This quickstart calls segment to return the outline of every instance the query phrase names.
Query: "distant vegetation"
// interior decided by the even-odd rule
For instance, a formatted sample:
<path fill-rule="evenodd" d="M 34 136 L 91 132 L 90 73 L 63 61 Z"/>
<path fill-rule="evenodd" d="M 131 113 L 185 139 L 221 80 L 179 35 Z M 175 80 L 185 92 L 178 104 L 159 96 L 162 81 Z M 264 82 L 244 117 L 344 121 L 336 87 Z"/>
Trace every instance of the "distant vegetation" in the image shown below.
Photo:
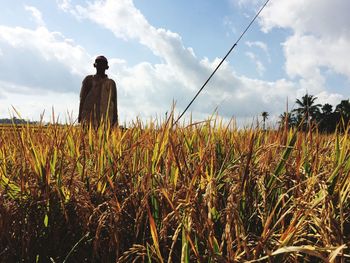
<path fill-rule="evenodd" d="M 349 100 L 342 100 L 333 111 L 333 106 L 327 103 L 323 105 L 319 104 L 316 104 L 317 97 L 311 95 L 305 94 L 301 99 L 297 99 L 296 102 L 297 108 L 290 112 L 289 113 L 285 112 L 279 116 L 281 126 L 288 125 L 291 127 L 298 127 L 302 130 L 308 130 L 309 125 L 316 126 L 320 132 L 334 133 L 337 128 L 344 131 L 346 127 L 350 120 L 350 104 Z"/>
<path fill-rule="evenodd" d="M 21 119 L 14 117 L 12 118 L 6 118 L 0 119 L 0 124 L 38 124 L 38 122 L 26 120 L 25 119 Z"/>
<path fill-rule="evenodd" d="M 97 131 L 83 129 L 72 125 L 24 126 L 19 129 L 7 128 L 0 131 L 0 262 L 258 262 L 345 262 L 349 261 L 350 217 L 350 141 L 347 133 L 322 134 L 315 132 L 316 127 L 311 125 L 308 133 L 294 129 L 265 130 L 256 129 L 238 130 L 232 125 L 224 126 L 219 119 L 192 125 L 172 127 L 171 119 L 166 123 L 137 123 L 125 130 L 100 127 Z M 313 111 L 309 103 L 307 112 L 300 110 L 292 113 L 311 116 L 311 121 L 316 120 L 317 110 Z M 350 127 L 344 126 L 346 132 Z"/>

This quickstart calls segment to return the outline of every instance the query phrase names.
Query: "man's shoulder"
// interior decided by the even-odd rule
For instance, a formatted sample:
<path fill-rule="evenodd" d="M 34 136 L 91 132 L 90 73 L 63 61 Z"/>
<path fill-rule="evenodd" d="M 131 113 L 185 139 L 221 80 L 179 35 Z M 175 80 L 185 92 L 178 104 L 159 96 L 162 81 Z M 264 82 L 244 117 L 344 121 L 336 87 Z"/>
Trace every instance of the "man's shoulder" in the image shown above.
<path fill-rule="evenodd" d="M 116 85 L 115 81 L 112 79 L 108 77 L 107 78 L 108 83 L 110 83 L 112 85 Z"/>
<path fill-rule="evenodd" d="M 92 81 L 93 77 L 93 75 L 88 75 L 84 78 L 83 82 L 85 82 Z"/>

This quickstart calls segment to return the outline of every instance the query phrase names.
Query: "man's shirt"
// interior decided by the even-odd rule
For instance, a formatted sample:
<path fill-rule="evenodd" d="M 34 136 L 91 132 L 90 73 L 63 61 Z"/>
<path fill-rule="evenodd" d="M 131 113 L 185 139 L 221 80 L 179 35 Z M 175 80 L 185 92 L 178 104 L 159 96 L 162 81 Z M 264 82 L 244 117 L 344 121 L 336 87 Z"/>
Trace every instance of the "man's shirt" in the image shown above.
<path fill-rule="evenodd" d="M 80 95 L 80 99 L 79 116 L 78 121 L 82 123 L 89 123 L 91 122 L 94 127 L 98 127 L 102 119 L 105 121 L 108 120 L 112 125 L 118 123 L 117 102 L 117 95 L 116 86 L 115 82 L 106 75 L 103 77 L 96 75 L 88 75 L 83 81 L 81 90 Z"/>

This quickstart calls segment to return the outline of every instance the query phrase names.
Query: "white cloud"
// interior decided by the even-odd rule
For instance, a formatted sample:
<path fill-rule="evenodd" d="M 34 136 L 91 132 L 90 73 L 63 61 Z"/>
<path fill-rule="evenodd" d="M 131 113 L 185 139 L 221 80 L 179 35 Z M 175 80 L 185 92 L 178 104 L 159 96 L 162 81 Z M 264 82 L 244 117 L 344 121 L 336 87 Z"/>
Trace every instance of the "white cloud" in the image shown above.
<path fill-rule="evenodd" d="M 65 11 L 67 11 L 71 6 L 71 0 L 56 0 L 56 2 L 59 8 Z"/>
<path fill-rule="evenodd" d="M 317 96 L 317 103 L 324 104 L 328 103 L 329 104 L 333 105 L 335 107 L 338 103 L 339 105 L 340 101 L 344 99 L 344 98 L 345 97 L 340 94 L 330 94 L 324 91 L 322 92 L 320 92 Z"/>
<path fill-rule="evenodd" d="M 0 117 L 8 116 L 8 109 L 11 109 L 12 105 L 16 106 L 21 113 L 26 114 L 26 118 L 34 119 L 38 119 L 42 110 L 50 108 L 54 106 L 57 111 L 64 115 L 67 110 L 74 110 L 75 114 L 79 99 L 78 94 L 83 76 L 89 72 L 92 66 L 92 59 L 85 49 L 66 38 L 60 32 L 50 32 L 46 27 L 39 27 L 34 30 L 21 27 L 16 27 L 0 26 L 0 49 L 4 50 L 2 58 L 0 61 L 0 92 L 2 96 Z"/>
<path fill-rule="evenodd" d="M 260 61 L 254 53 L 250 52 L 247 52 L 245 53 L 247 57 L 251 59 L 251 60 L 256 66 L 257 71 L 260 76 L 262 76 L 264 73 L 266 69 L 262 62 Z"/>
<path fill-rule="evenodd" d="M 251 48 L 256 47 L 262 50 L 265 54 L 269 63 L 271 63 L 271 58 L 269 52 L 269 50 L 267 44 L 261 41 L 246 41 L 245 44 L 249 47 Z"/>
<path fill-rule="evenodd" d="M 284 48 L 286 59 L 286 70 L 289 75 L 310 78 L 313 73 L 317 75 L 317 71 L 322 67 L 326 67 L 339 74 L 342 74 L 350 78 L 350 66 L 347 62 L 350 58 L 350 54 L 346 51 L 350 45 L 350 16 L 347 14 L 350 9 L 350 1 L 338 0 L 331 1 L 325 0 L 307 0 L 309 1 L 297 0 L 292 1 L 286 0 L 272 1 L 261 15 L 260 22 L 263 30 L 267 32 L 275 28 L 285 28 L 292 29 L 293 35 L 287 39 L 284 44 Z"/>
<path fill-rule="evenodd" d="M 297 93 L 298 97 L 302 96 L 306 91 L 317 96 L 321 103 L 329 102 L 334 105 L 345 96 L 350 96 L 350 92 L 341 95 L 331 90 L 334 87 L 327 87 L 327 77 L 324 72 L 332 72 L 337 75 L 350 79 L 350 66 L 348 62 L 350 59 L 350 54 L 347 49 L 350 45 L 350 16 L 347 14 L 350 9 L 350 1 L 338 0 L 331 1 L 325 0 L 296 0 L 292 1 L 287 0 L 271 1 L 261 15 L 260 24 L 263 31 L 269 32 L 275 28 L 283 29 L 287 29 L 292 32 L 282 45 L 285 57 L 285 70 L 289 77 L 293 78 L 298 81 L 299 89 Z"/>
<path fill-rule="evenodd" d="M 286 71 L 291 76 L 302 76 L 306 78 L 312 77 L 313 74 L 321 67 L 326 67 L 331 69 L 338 74 L 344 74 L 350 78 L 350 65 L 348 62 L 350 58 L 349 52 L 348 52 L 350 44 L 350 38 L 345 37 L 330 39 L 332 38 L 319 38 L 309 35 L 294 34 L 294 35 L 287 39 L 284 45 L 285 54 L 287 59 L 286 64 Z"/>
<path fill-rule="evenodd" d="M 191 48 L 184 48 L 180 35 L 163 28 L 156 28 L 149 24 L 147 20 L 135 6 L 131 0 L 122 0 L 118 1 L 108 0 L 106 1 L 96 1 L 85 6 L 87 7 L 77 6 L 76 11 L 80 17 L 85 17 L 102 26 L 108 29 L 118 37 L 127 40 L 136 40 L 151 50 L 153 54 L 165 60 L 166 64 L 177 70 L 177 74 L 181 74 L 181 79 L 186 85 L 198 87 L 199 83 L 195 76 L 198 74 L 198 62 L 196 57 Z"/>
<path fill-rule="evenodd" d="M 37 53 L 47 61 L 55 61 L 62 64 L 70 70 L 70 73 L 78 75 L 82 75 L 88 71 L 87 65 L 91 58 L 84 49 L 84 48 L 73 43 L 70 39 L 66 39 L 60 32 L 50 32 L 46 27 L 39 27 L 34 30 L 28 29 L 21 27 L 9 27 L 0 25 L 0 43 L 6 44 L 8 49 L 10 47 L 19 50 L 29 52 L 28 55 L 34 54 L 33 52 Z M 6 68 L 6 64 L 1 66 Z M 20 56 L 18 59 L 21 60 Z"/>
<path fill-rule="evenodd" d="M 269 56 L 269 53 L 267 44 L 261 41 L 246 41 L 245 44 L 249 47 L 257 47 L 264 51 L 267 56 Z"/>
<path fill-rule="evenodd" d="M 266 43 L 259 41 L 247 41 L 245 42 L 247 46 L 251 47 L 255 47 L 254 46 L 259 48 L 263 50 L 264 52 L 268 53 L 268 48 Z"/>
<path fill-rule="evenodd" d="M 350 10 L 350 1 L 338 0 L 328 1 L 330 0 L 307 0 L 309 1 L 299 0 L 290 1 L 288 0 L 282 0 L 278 1 L 271 1 L 264 11 L 261 14 L 261 24 L 266 32 L 267 31 L 275 27 L 290 28 L 301 34 L 311 33 L 322 37 L 339 37 L 345 34 L 349 34 L 350 15 L 348 17 L 348 10 Z"/>
<path fill-rule="evenodd" d="M 34 20 L 38 26 L 45 26 L 45 23 L 42 17 L 42 14 L 36 7 L 32 6 L 25 5 L 24 7 L 26 11 L 30 12 Z"/>

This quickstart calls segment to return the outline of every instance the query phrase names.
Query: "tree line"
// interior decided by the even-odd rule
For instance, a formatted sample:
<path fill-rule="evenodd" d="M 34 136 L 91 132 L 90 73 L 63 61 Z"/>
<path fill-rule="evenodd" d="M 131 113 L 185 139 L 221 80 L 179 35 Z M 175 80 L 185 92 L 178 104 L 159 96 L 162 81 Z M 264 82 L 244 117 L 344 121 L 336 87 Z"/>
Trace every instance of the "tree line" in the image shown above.
<path fill-rule="evenodd" d="M 15 117 L 11 118 L 4 118 L 0 119 L 0 124 L 37 124 L 39 123 L 35 121 L 31 121 L 24 119 L 22 119 Z"/>
<path fill-rule="evenodd" d="M 327 103 L 323 105 L 316 103 L 317 97 L 313 95 L 306 94 L 300 99 L 296 99 L 295 104 L 296 102 L 297 107 L 290 112 L 285 112 L 279 116 L 279 126 L 282 128 L 286 127 L 286 124 L 289 127 L 297 127 L 301 130 L 305 131 L 313 127 L 317 127 L 320 132 L 331 133 L 337 130 L 335 129 L 343 130 L 345 129 L 350 120 L 350 104 L 349 100 L 342 100 L 333 110 L 333 106 Z M 265 130 L 265 122 L 268 117 L 268 112 L 262 112 L 263 124 Z"/>

